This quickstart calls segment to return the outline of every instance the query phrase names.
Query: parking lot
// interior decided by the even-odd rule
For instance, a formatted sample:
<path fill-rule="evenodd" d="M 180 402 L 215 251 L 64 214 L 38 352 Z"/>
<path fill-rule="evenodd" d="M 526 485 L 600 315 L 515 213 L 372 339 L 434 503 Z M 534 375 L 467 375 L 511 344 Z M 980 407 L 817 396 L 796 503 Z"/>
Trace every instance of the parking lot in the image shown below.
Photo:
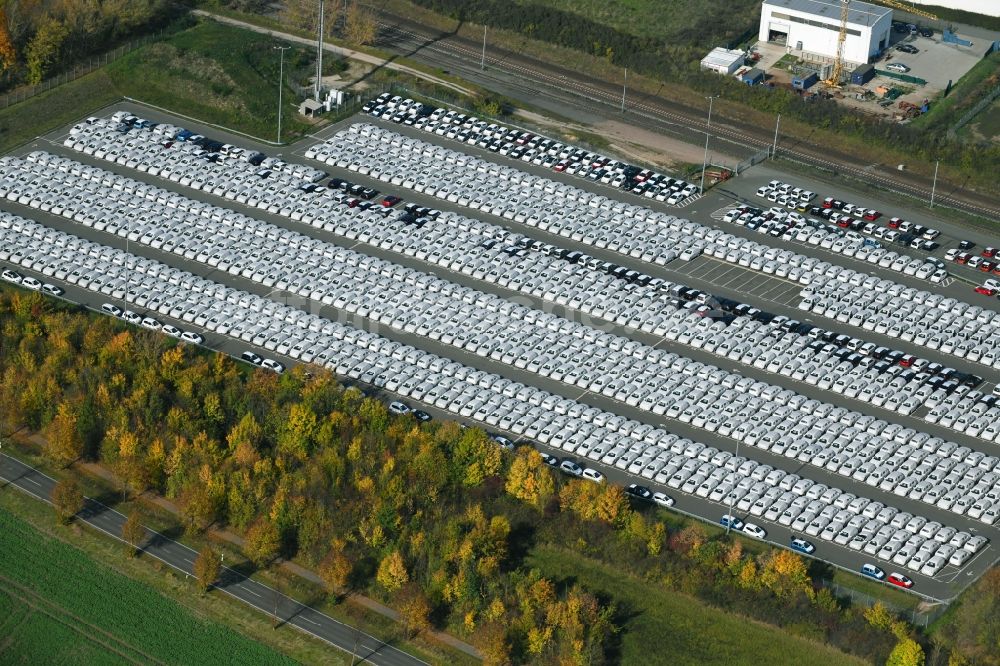
<path fill-rule="evenodd" d="M 963 355 L 865 326 L 861 319 L 803 310 L 806 300 L 878 279 L 877 291 L 970 295 L 950 281 L 936 284 L 793 240 L 759 236 L 717 218 L 726 195 L 687 200 L 684 210 L 629 188 L 519 158 L 419 127 L 360 115 L 294 147 L 284 159 L 256 160 L 245 141 L 212 133 L 220 142 L 215 152 L 151 127 L 118 128 L 107 116 L 52 135 L 0 163 L 4 210 L 45 227 L 0 220 L 5 245 L 3 268 L 67 290 L 65 296 L 99 309 L 106 301 L 136 313 L 136 324 L 196 333 L 206 345 L 238 356 L 248 350 L 279 363 L 316 362 L 433 414 L 468 420 L 515 441 L 535 444 L 571 473 L 648 486 L 662 501 L 715 522 L 727 511 L 763 528 L 767 540 L 787 546 L 793 534 L 814 542 L 816 556 L 856 572 L 865 561 L 909 576 L 920 594 L 949 599 L 992 563 L 1000 499 L 993 367 L 974 347 L 995 342 L 992 317 L 979 310 L 983 342 L 969 338 Z M 727 258 L 731 246 L 747 254 L 746 264 Z"/>

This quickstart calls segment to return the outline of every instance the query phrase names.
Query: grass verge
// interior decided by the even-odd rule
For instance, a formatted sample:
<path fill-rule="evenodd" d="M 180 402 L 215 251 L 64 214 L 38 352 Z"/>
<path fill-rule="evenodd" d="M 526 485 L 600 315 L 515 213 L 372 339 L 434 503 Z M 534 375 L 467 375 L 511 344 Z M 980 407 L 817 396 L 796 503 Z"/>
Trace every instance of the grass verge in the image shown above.
<path fill-rule="evenodd" d="M 5 153 L 20 145 L 78 119 L 89 110 L 101 108 L 120 99 L 121 94 L 105 70 L 101 69 L 1 110 L 0 115 L 0 153 Z"/>
<path fill-rule="evenodd" d="M 710 664 L 745 665 L 802 663 L 813 661 L 827 665 L 864 663 L 862 661 L 814 641 L 792 635 L 787 632 L 712 608 L 697 600 L 624 575 L 608 566 L 553 547 L 539 546 L 528 556 L 528 563 L 556 581 L 573 580 L 615 603 L 622 623 L 619 663 L 668 664 L 672 666 Z"/>

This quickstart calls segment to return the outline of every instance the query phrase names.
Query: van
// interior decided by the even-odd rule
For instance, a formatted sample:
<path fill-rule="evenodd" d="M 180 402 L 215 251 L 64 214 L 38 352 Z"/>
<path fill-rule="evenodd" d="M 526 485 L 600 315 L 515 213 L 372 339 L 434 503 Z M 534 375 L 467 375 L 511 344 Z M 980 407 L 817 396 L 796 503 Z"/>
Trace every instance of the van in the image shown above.
<path fill-rule="evenodd" d="M 880 580 L 884 579 L 885 575 L 884 571 L 872 564 L 863 564 L 861 568 L 861 574 Z"/>

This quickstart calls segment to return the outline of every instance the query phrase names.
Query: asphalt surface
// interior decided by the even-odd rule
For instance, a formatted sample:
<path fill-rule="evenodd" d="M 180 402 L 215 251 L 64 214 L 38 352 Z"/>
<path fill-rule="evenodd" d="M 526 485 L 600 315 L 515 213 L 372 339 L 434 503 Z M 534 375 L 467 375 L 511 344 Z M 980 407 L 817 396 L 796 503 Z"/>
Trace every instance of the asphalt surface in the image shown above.
<path fill-rule="evenodd" d="M 228 567 L 224 567 L 215 588 L 269 615 L 278 617 L 281 624 L 290 625 L 347 652 L 360 663 L 368 663 L 381 666 L 415 666 L 427 663 L 377 639 L 342 623 Z M 57 481 L 5 454 L 0 454 L 0 478 L 24 492 L 47 503 Z M 193 575 L 193 567 L 197 552 L 182 544 L 154 531 L 147 530 L 145 539 L 140 547 L 142 553 L 153 557 L 189 576 Z M 87 498 L 84 508 L 75 518 L 113 537 L 120 538 L 126 516 L 98 502 Z"/>
<path fill-rule="evenodd" d="M 350 323 L 393 339 L 498 374 L 675 432 L 721 449 L 736 452 L 734 440 L 597 395 L 427 339 L 396 331 L 332 307 L 269 291 L 263 286 L 149 247 L 129 242 L 128 250 L 253 293 L 265 295 L 331 319 Z M 236 210 L 315 237 L 434 274 L 461 284 L 525 302 L 525 295 L 439 268 L 412 258 L 359 243 L 270 214 L 61 147 L 59 132 L 24 148 L 24 152 L 40 148 L 183 193 L 189 197 Z M 801 319 L 803 314 L 792 305 L 797 287 L 786 281 L 779 300 L 754 292 L 757 285 L 776 278 L 737 268 L 738 279 L 721 286 L 701 270 L 719 264 L 716 260 L 676 261 L 667 268 L 651 266 L 606 250 L 582 247 L 587 253 L 658 276 L 750 303 L 773 312 Z M 821 390 L 816 387 L 729 361 L 699 350 L 587 317 L 590 324 L 757 379 L 789 387 L 807 396 L 843 405 L 991 453 L 991 445 L 957 432 Z M 933 519 L 989 537 L 993 542 L 1000 536 L 997 529 L 920 502 L 896 496 L 821 469 L 759 450 L 745 451 L 741 453 L 759 461 Z M 991 544 L 960 571 L 945 568 L 934 580 L 905 572 L 917 581 L 916 591 L 937 599 L 950 599 L 983 571 L 996 556 Z M 49 226 L 126 250 L 124 239 L 5 201 L 3 207 Z M 506 220 L 492 217 L 410 191 L 399 191 L 405 200 L 442 209 L 456 210 L 565 247 L 567 240 Z M 644 205 L 701 221 L 732 196 L 724 192 L 713 192 L 682 210 L 641 199 Z M 855 572 L 867 558 L 846 548 L 812 539 L 817 545 L 817 557 Z M 677 509 L 714 521 L 725 511 L 718 503 L 664 489 L 677 501 Z M 849 259 L 812 246 L 767 237 L 765 242 L 847 265 Z M 605 186 L 517 161 L 519 168 L 606 194 Z M 928 350 L 903 349 L 963 370 L 984 374 L 983 366 Z M 208 347 L 236 356 L 250 345 L 202 330 Z M 68 299 L 97 308 L 109 298 L 64 283 Z M 866 340 L 895 347 L 893 339 L 817 318 L 816 324 L 850 332 Z M 579 321 L 584 314 L 530 298 L 531 306 Z M 777 524 L 751 518 L 769 530 L 768 540 L 787 545 L 789 530 Z M 386 184 L 323 165 L 322 169 L 380 190 Z M 458 147 L 457 143 L 411 128 L 387 124 L 397 130 L 430 141 Z M 930 284 L 868 265 L 870 272 L 927 289 Z M 612 481 L 628 483 L 638 480 L 615 467 L 610 469 L 591 461 L 588 465 L 602 469 Z M 204 133 L 244 147 L 252 142 L 206 129 Z M 315 140 L 307 140 L 292 148 L 286 159 L 302 162 L 301 153 Z M 462 150 L 503 162 L 506 158 L 462 144 Z M 933 290 L 960 296 L 966 292 L 957 285 L 933 286 Z M 170 118 L 134 106 L 122 105 L 156 121 Z M 191 331 L 192 325 L 155 314 L 155 318 Z M 718 223 L 729 232 L 741 235 L 742 227 Z M 347 123 L 371 118 L 354 118 L 322 132 L 327 135 Z M 287 365 L 295 362 L 263 350 L 263 355 L 278 358 Z M 425 407 L 432 415 L 452 417 L 434 409 Z M 877 562 L 887 570 L 897 569 L 892 564 Z"/>
<path fill-rule="evenodd" d="M 549 62 L 487 44 L 484 69 L 480 66 L 483 46 L 481 41 L 422 25 L 412 18 L 399 16 L 373 5 L 380 19 L 377 45 L 384 50 L 439 68 L 517 100 L 586 122 L 596 117 L 621 119 L 622 81 L 608 82 Z M 778 150 L 784 156 L 824 170 L 834 170 L 893 191 L 924 199 L 932 188 L 932 178 L 896 169 L 896 165 L 860 165 L 856 157 L 834 145 L 779 136 Z M 633 92 L 626 92 L 625 118 L 628 122 L 700 144 L 705 132 L 706 109 L 693 107 L 665 96 Z M 732 117 L 723 118 L 721 113 L 713 118 L 712 135 L 730 143 L 724 150 L 743 147 L 743 153 L 758 151 L 771 145 L 774 139 L 774 125 L 764 127 Z M 996 197 L 938 180 L 938 202 L 994 220 L 1000 217 L 1000 205 Z"/>

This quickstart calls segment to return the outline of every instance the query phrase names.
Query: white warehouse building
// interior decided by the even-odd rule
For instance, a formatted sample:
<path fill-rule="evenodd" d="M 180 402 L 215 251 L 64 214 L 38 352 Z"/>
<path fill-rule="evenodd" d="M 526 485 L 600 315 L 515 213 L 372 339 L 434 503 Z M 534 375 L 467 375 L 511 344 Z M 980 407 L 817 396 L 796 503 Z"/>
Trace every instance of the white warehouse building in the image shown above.
<path fill-rule="evenodd" d="M 799 53 L 803 59 L 829 62 L 836 58 L 840 31 L 842 3 L 838 0 L 763 0 L 759 41 L 783 45 L 791 52 Z M 852 0 L 849 5 L 848 24 L 843 56 L 846 64 L 855 65 L 868 63 L 872 57 L 889 46 L 892 23 L 892 9 L 856 0 Z"/>

